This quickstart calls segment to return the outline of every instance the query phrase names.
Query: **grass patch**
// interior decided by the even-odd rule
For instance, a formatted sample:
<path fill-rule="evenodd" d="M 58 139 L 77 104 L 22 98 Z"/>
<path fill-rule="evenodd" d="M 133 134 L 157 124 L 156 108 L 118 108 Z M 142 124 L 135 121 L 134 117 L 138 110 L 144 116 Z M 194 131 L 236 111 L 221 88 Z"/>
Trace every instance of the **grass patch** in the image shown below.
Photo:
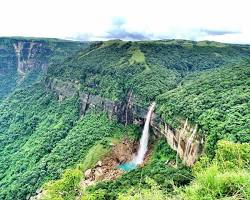
<path fill-rule="evenodd" d="M 129 58 L 129 63 L 130 65 L 137 64 L 143 64 L 145 66 L 146 70 L 150 70 L 149 66 L 148 65 L 145 60 L 145 56 L 143 52 L 140 50 L 138 46 L 136 47 L 132 50 L 132 55 L 130 59 Z"/>
<path fill-rule="evenodd" d="M 129 60 L 129 62 L 131 65 L 134 64 L 144 64 L 145 62 L 145 56 L 143 52 L 138 48 L 140 47 L 137 47 L 133 49 L 132 52 L 132 56 Z"/>
<path fill-rule="evenodd" d="M 88 152 L 82 164 L 79 165 L 82 171 L 85 171 L 90 168 L 94 167 L 94 165 L 106 155 L 111 149 L 103 146 L 102 144 L 98 144 L 94 146 L 88 151 Z"/>
<path fill-rule="evenodd" d="M 249 144 L 244 144 L 234 143 L 226 141 L 218 141 L 218 148 L 214 158 L 210 163 L 208 157 L 204 156 L 195 166 L 193 169 L 194 170 L 195 178 L 191 185 L 186 187 L 181 193 L 182 199 L 185 200 L 204 200 L 227 199 L 233 199 L 237 200 L 244 199 L 250 199 L 250 181 L 249 160 L 249 156 L 250 148 Z"/>
<path fill-rule="evenodd" d="M 222 48 L 227 46 L 227 45 L 222 43 L 211 41 L 199 41 L 198 43 L 197 41 L 197 46 L 204 46 L 217 47 L 221 47 Z"/>

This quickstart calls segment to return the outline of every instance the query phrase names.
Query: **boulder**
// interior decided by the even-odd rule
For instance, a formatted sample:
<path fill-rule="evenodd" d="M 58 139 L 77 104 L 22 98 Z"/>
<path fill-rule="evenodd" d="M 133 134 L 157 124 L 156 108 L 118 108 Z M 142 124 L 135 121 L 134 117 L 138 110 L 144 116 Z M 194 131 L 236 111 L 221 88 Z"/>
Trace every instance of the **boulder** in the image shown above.
<path fill-rule="evenodd" d="M 93 169 L 89 169 L 87 170 L 86 170 L 84 174 L 85 178 L 86 179 L 87 179 L 91 178 L 92 170 Z"/>
<path fill-rule="evenodd" d="M 133 144 L 127 140 L 122 141 L 124 142 L 118 144 L 113 147 L 113 150 L 114 154 L 113 152 L 114 156 L 113 154 L 115 161 L 116 159 L 118 163 L 123 163 L 128 161 L 132 159 L 133 151 Z"/>
<path fill-rule="evenodd" d="M 95 170 L 94 174 L 95 178 L 95 180 L 101 180 L 102 179 L 104 175 L 103 171 L 101 167 L 97 167 Z"/>
<path fill-rule="evenodd" d="M 102 161 L 98 161 L 96 165 L 97 167 L 101 167 L 102 165 Z"/>

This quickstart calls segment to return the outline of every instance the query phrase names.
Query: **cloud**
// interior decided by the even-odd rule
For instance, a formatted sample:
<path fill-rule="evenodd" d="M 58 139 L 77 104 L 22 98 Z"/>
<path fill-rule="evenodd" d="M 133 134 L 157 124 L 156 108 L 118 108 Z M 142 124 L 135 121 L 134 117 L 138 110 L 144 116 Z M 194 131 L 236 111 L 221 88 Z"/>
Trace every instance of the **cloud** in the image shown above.
<path fill-rule="evenodd" d="M 131 40 L 148 40 L 150 39 L 150 35 L 145 34 L 147 33 L 139 32 L 129 31 L 123 26 L 126 25 L 126 21 L 125 18 L 121 17 L 114 17 L 112 20 L 112 25 L 110 29 L 109 31 L 108 29 L 106 36 L 105 34 L 104 38 L 109 39 L 114 39 Z"/>
<path fill-rule="evenodd" d="M 52 37 L 79 40 L 104 40 L 113 39 L 134 40 L 177 39 L 202 40 L 213 40 L 221 42 L 240 43 L 250 43 L 250 28 L 249 24 L 250 14 L 249 9 L 250 5 L 250 1 L 246 0 L 202 0 L 145 0 L 107 0 L 103 1 L 99 0 L 21 0 L 4 0 L 0 2 L 1 9 L 0 20 L 1 27 L 0 32 L 0 36 L 17 36 Z"/>
<path fill-rule="evenodd" d="M 150 38 L 150 37 L 145 35 L 144 33 L 128 32 L 126 30 L 122 29 L 116 29 L 118 30 L 113 30 L 107 33 L 107 36 L 105 38 L 110 39 L 114 39 L 131 40 L 149 40 Z"/>
<path fill-rule="evenodd" d="M 207 34 L 208 35 L 216 36 L 217 35 L 221 35 L 234 34 L 238 34 L 241 32 L 239 31 L 235 31 L 221 30 L 216 30 L 210 29 L 212 30 L 206 29 L 202 29 L 201 32 L 203 32 Z"/>
<path fill-rule="evenodd" d="M 70 37 L 66 36 L 65 39 L 69 40 L 82 41 L 86 41 L 90 40 L 91 36 L 92 37 L 94 36 L 90 33 L 81 33 L 77 34 L 74 34 L 74 36 L 68 36 Z"/>

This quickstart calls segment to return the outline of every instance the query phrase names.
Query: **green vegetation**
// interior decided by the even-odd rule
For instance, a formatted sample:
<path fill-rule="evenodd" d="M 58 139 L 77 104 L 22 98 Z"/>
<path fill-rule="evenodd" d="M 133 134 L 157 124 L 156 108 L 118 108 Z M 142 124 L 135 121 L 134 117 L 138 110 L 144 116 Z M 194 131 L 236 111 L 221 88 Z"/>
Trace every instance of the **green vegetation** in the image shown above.
<path fill-rule="evenodd" d="M 249 46 L 225 45 L 212 45 L 208 43 L 204 45 L 189 41 L 178 41 L 171 43 L 167 41 L 155 42 L 137 42 L 109 41 L 93 44 L 88 48 L 78 53 L 74 58 L 66 60 L 59 66 L 49 68 L 48 74 L 50 78 L 56 78 L 65 81 L 70 81 L 74 83 L 80 83 L 82 90 L 114 100 L 120 100 L 130 90 L 132 90 L 136 101 L 141 104 L 147 104 L 159 95 L 176 87 L 183 76 L 192 72 L 218 67 L 223 64 L 240 62 L 239 61 L 250 56 Z"/>
<path fill-rule="evenodd" d="M 97 113 L 88 114 L 84 117 L 79 119 L 78 108 L 78 102 L 73 98 L 60 103 L 50 94 L 45 92 L 44 87 L 40 85 L 34 85 L 26 90 L 18 90 L 5 102 L 1 105 L 0 124 L 1 134 L 0 132 L 1 153 L 0 158 L 5 161 L 0 163 L 1 175 L 0 185 L 6 189 L 0 193 L 2 199 L 24 199 L 28 193 L 32 192 L 39 187 L 47 180 L 58 178 L 65 168 L 73 165 L 84 158 L 90 148 L 99 141 L 100 141 L 124 131 L 118 126 L 108 120 L 105 114 Z"/>
<path fill-rule="evenodd" d="M 71 56 L 75 54 L 76 52 L 89 46 L 89 43 L 80 43 L 62 40 L 52 39 L 26 38 L 21 37 L 3 38 L 0 37 L 0 92 L 0 102 L 3 97 L 8 96 L 14 89 L 22 83 L 23 79 L 18 75 L 17 70 L 18 63 L 17 62 L 17 56 L 14 48 L 14 44 L 22 43 L 23 47 L 20 53 L 20 61 L 31 59 L 34 64 L 33 67 L 34 71 L 31 70 L 33 81 L 37 80 L 34 78 L 39 78 L 40 73 L 46 65 L 56 65 L 66 58 Z M 34 44 L 32 50 L 30 48 L 30 43 Z M 29 76 L 29 71 L 27 71 L 26 76 Z"/>
<path fill-rule="evenodd" d="M 1 162 L 1 182 L 1 187 L 7 188 L 1 193 L 1 199 L 16 199 L 25 197 L 24 195 L 36 188 L 46 179 L 46 173 L 52 169 L 49 163 L 49 159 L 48 154 L 52 155 L 51 151 L 55 148 L 56 143 L 65 137 L 77 118 L 77 106 L 73 99 L 67 101 L 62 104 L 58 104 L 53 96 L 45 93 L 43 86 L 39 85 L 34 85 L 33 87 L 26 90 L 18 90 L 5 102 L 1 106 L 1 122 L 0 126 L 1 130 L 0 134 L 1 152 L 0 158 L 6 162 Z M 59 169 L 49 176 L 56 176 L 56 174 L 60 173 L 60 169 Z"/>
<path fill-rule="evenodd" d="M 14 53 L 13 52 L 13 48 L 11 42 L 8 40 L 1 40 L 0 38 L 0 86 L 1 84 L 0 91 L 0 100 L 8 94 L 12 92 L 16 85 L 17 79 L 18 79 L 16 67 L 16 57 Z"/>
<path fill-rule="evenodd" d="M 145 180 L 146 184 L 151 188 L 149 189 L 142 188 L 141 190 L 139 187 L 139 193 L 137 187 L 133 187 L 125 194 L 120 194 L 118 198 L 118 200 L 142 200 L 140 199 L 149 200 L 153 200 L 151 199 L 158 200 L 162 200 L 166 199 L 166 194 L 164 194 L 163 190 L 161 190 L 159 186 L 158 186 L 154 180 L 146 177 Z"/>
<path fill-rule="evenodd" d="M 177 70 L 183 74 L 190 72 L 197 71 L 214 68 L 218 67 L 224 64 L 233 63 L 237 63 L 244 58 L 249 58 L 249 45 L 242 46 L 238 45 L 232 45 L 226 44 L 220 45 L 220 43 L 207 42 L 202 45 L 198 42 L 181 40 L 177 40 L 173 43 L 169 43 L 169 41 L 155 42 L 140 42 L 140 48 L 142 52 L 144 52 L 148 65 L 155 65 L 170 69 Z"/>
<path fill-rule="evenodd" d="M 197 163 L 194 171 L 195 175 L 195 179 L 190 186 L 186 187 L 182 193 L 183 199 L 191 200 L 224 199 L 250 199 L 250 173 L 249 169 L 250 151 L 250 144 L 237 144 L 225 141 L 221 141 L 218 143 L 218 147 L 215 157 L 210 164 L 206 158 Z"/>
<path fill-rule="evenodd" d="M 158 97 L 158 104 L 160 105 L 160 109 L 166 121 L 173 124 L 173 125 L 177 123 L 175 120 L 177 116 L 181 116 L 190 120 L 199 125 L 206 135 L 206 149 L 208 154 L 213 155 L 217 141 L 221 139 L 227 139 L 236 142 L 250 142 L 250 120 L 250 71 L 250 62 L 244 62 L 237 65 L 225 66 L 220 68 L 193 74 L 186 77 L 179 87 L 164 94 Z"/>
<path fill-rule="evenodd" d="M 169 193 L 174 191 L 174 186 L 181 186 L 189 183 L 192 179 L 191 171 L 187 167 L 181 166 L 178 169 L 173 166 L 166 164 L 166 160 L 170 162 L 175 160 L 176 153 L 168 146 L 165 140 L 160 140 L 154 144 L 154 148 L 152 157 L 147 165 L 141 168 L 138 168 L 129 172 L 125 174 L 119 178 L 113 181 L 99 182 L 94 186 L 90 186 L 86 192 L 88 192 L 82 196 L 84 200 L 89 198 L 98 199 L 116 199 L 120 195 L 126 193 L 132 186 L 136 188 L 140 187 L 141 189 L 148 188 L 148 178 L 153 179 L 160 187 L 165 193 Z"/>
<path fill-rule="evenodd" d="M 190 185 L 182 188 L 175 187 L 174 193 L 165 193 L 154 180 L 146 178 L 146 182 L 150 187 L 148 188 L 133 187 L 124 194 L 120 194 L 118 199 L 124 200 L 141 199 L 173 200 L 177 199 L 184 200 L 207 200 L 228 199 L 233 200 L 250 199 L 250 175 L 249 166 L 250 144 L 238 144 L 226 141 L 218 141 L 218 147 L 215 158 L 210 162 L 207 156 L 202 157 L 200 161 L 196 163 L 193 169 L 194 178 Z"/>
<path fill-rule="evenodd" d="M 129 63 L 132 65 L 136 63 L 143 63 L 141 64 L 145 63 L 145 57 L 143 53 L 139 48 L 140 47 L 135 47 L 133 50 L 133 46 L 130 51 L 131 51 L 132 55 L 133 56 L 129 59 Z"/>
<path fill-rule="evenodd" d="M 108 119 L 106 113 L 93 108 L 83 116 L 79 115 L 80 104 L 78 96 L 58 100 L 54 92 L 45 87 L 49 79 L 55 79 L 62 84 L 69 81 L 82 91 L 102 96 L 111 100 L 120 101 L 131 91 L 133 95 L 132 102 L 146 107 L 152 101 L 157 101 L 157 111 L 165 122 L 174 127 L 178 127 L 179 121 L 187 118 L 200 129 L 199 133 L 205 138 L 205 149 L 203 157 L 192 169 L 181 165 L 176 168 L 174 163 L 176 154 L 163 139 L 151 141 L 153 151 L 148 163 L 144 166 L 131 171 L 112 181 L 100 182 L 83 190 L 83 200 L 91 199 L 182 199 L 186 200 L 245 199 L 250 199 L 249 145 L 250 141 L 250 46 L 227 44 L 207 41 L 197 42 L 181 40 L 170 40 L 131 42 L 117 40 L 102 42 L 83 43 L 52 39 L 20 38 L 0 38 L 0 178 L 0 200 L 25 199 L 33 194 L 40 186 L 45 189 L 44 200 L 70 200 L 79 195 L 79 183 L 86 169 L 91 167 L 110 151 L 110 142 L 118 141 L 125 137 L 138 138 L 138 126 L 124 126 Z M 20 56 L 21 60 L 27 60 L 31 41 L 36 44 L 32 53 L 32 64 L 23 77 L 17 74 L 17 57 L 13 46 L 19 42 L 24 43 Z"/>
<path fill-rule="evenodd" d="M 55 181 L 48 182 L 45 186 L 44 188 L 44 192 L 42 198 L 42 200 L 61 200 L 66 199 L 68 200 L 75 199 L 76 195 L 78 194 L 77 191 L 79 184 L 80 181 L 83 176 L 83 171 L 78 168 L 74 168 L 76 169 L 68 169 L 64 172 L 62 178 Z"/>
<path fill-rule="evenodd" d="M 84 178 L 83 172 L 90 168 L 92 168 L 96 163 L 96 162 L 100 160 L 109 152 L 110 148 L 108 148 L 100 144 L 98 144 L 90 148 L 90 149 L 84 159 L 83 163 L 79 164 L 74 168 L 68 169 L 64 172 L 61 178 L 57 180 L 51 181 L 45 184 L 42 199 L 45 200 L 67 199 L 74 199 L 79 193 L 78 191 L 80 190 L 79 186 L 80 180 Z"/>
<path fill-rule="evenodd" d="M 120 141 L 125 135 L 121 130 L 117 128 L 117 131 L 113 130 L 112 137 L 103 137 L 100 143 L 98 143 L 91 147 L 85 155 L 83 159 L 78 161 L 78 164 L 73 168 L 68 169 L 64 171 L 62 177 L 59 179 L 50 181 L 43 186 L 43 191 L 42 200 L 68 199 L 73 199 L 79 196 L 80 186 L 80 182 L 84 177 L 83 172 L 95 166 L 98 161 L 108 154 L 111 150 L 110 142 L 114 143 L 113 144 Z M 134 139 L 136 135 L 135 134 L 136 132 L 133 126 L 129 126 L 125 128 L 126 132 L 126 137 L 131 138 L 129 139 Z"/>

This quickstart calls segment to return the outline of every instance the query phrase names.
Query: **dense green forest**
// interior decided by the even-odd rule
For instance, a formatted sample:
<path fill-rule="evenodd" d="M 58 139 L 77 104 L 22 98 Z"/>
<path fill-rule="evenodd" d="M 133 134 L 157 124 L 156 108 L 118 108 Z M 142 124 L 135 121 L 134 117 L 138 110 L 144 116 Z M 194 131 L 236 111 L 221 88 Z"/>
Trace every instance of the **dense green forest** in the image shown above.
<path fill-rule="evenodd" d="M 249 58 L 250 54 L 249 46 L 243 46 L 215 43 L 206 43 L 186 41 L 166 41 L 144 42 L 128 42 L 116 41 L 101 42 L 92 45 L 84 51 L 79 52 L 74 58 L 68 59 L 59 66 L 54 66 L 48 69 L 48 76 L 52 78 L 57 78 L 61 80 L 73 82 L 80 85 L 83 90 L 95 94 L 99 94 L 110 99 L 120 99 L 128 90 L 132 90 L 138 103 L 146 104 L 155 99 L 158 95 L 174 88 L 178 85 L 184 76 L 195 71 L 201 71 L 206 69 L 215 68 L 223 64 L 232 63 L 236 63 L 245 58 Z"/>
<path fill-rule="evenodd" d="M 205 199 L 250 199 L 250 173 L 249 169 L 250 141 L 250 45 L 225 44 L 207 41 L 199 42 L 180 40 L 139 41 L 135 42 L 115 40 L 111 41 L 82 43 L 53 39 L 19 38 L 0 38 L 0 189 L 0 200 L 29 199 L 40 187 L 46 192 L 41 199 L 51 200 L 90 199 L 175 199 L 192 200 Z M 125 137 L 135 141 L 139 140 L 141 129 L 139 125 L 125 125 L 109 118 L 106 112 L 93 107 L 84 116 L 80 116 L 81 104 L 78 93 L 71 97 L 60 99 L 57 93 L 47 86 L 49 81 L 54 79 L 75 85 L 78 91 L 97 95 L 116 102 L 123 101 L 127 94 L 131 91 L 134 103 L 146 108 L 152 101 L 156 101 L 156 111 L 164 122 L 175 128 L 179 127 L 182 120 L 188 118 L 192 124 L 197 124 L 205 145 L 200 160 L 192 167 L 185 166 L 170 147 L 164 138 L 152 136 L 150 142 L 151 153 L 145 165 L 125 173 L 113 180 L 101 181 L 84 189 L 79 186 L 86 170 L 92 167 L 101 159 L 110 153 L 113 141 L 121 142 Z M 18 71 L 18 61 L 14 46 L 21 42 L 23 47 L 20 53 L 20 60 L 29 67 L 22 76 Z"/>
<path fill-rule="evenodd" d="M 25 198 L 28 193 L 41 186 L 46 180 L 58 178 L 65 168 L 73 165 L 81 160 L 89 149 L 95 144 L 106 138 L 124 133 L 125 129 L 114 123 L 110 122 L 105 114 L 93 112 L 79 119 L 77 99 L 70 99 L 62 103 L 58 103 L 52 94 L 47 94 L 42 86 L 38 84 L 24 90 L 18 90 L 12 97 L 8 99 L 8 103 L 4 102 L 1 106 L 1 155 L 1 160 L 5 160 L 1 164 L 1 188 L 6 188 L 1 194 L 1 199 L 20 199 Z"/>
<path fill-rule="evenodd" d="M 235 64 L 219 67 L 221 68 L 200 72 L 194 73 L 186 77 L 177 88 L 161 95 L 157 99 L 164 117 L 169 123 L 176 124 L 177 116 L 186 117 L 195 123 L 200 125 L 201 128 L 206 135 L 207 145 L 206 153 L 213 154 L 218 140 L 225 139 L 236 142 L 250 142 L 250 77 L 250 62 L 246 61 L 239 64 Z"/>

